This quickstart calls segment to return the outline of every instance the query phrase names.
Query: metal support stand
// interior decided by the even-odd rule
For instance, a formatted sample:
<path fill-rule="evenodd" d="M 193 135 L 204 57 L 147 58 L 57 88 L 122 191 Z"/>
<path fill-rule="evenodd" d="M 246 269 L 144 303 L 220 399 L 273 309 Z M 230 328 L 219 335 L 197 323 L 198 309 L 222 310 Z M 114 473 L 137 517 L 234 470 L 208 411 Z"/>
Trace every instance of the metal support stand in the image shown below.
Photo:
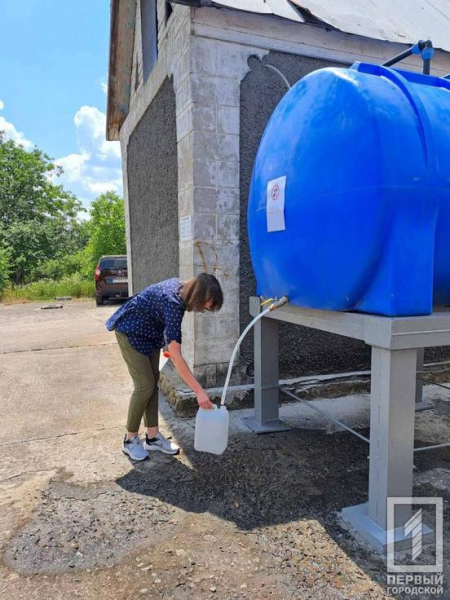
<path fill-rule="evenodd" d="M 368 503 L 342 509 L 342 518 L 347 522 L 378 551 L 385 552 L 387 543 L 387 500 L 393 497 L 412 497 L 413 452 L 447 446 L 448 443 L 414 450 L 414 422 L 416 405 L 422 402 L 422 384 L 416 386 L 417 371 L 423 371 L 423 347 L 450 345 L 450 312 L 443 310 L 428 316 L 393 318 L 362 314 L 312 310 L 287 305 L 266 315 L 258 324 L 260 328 L 255 331 L 255 416 L 246 423 L 256 432 L 287 430 L 278 419 L 278 322 L 287 322 L 361 340 L 372 347 L 371 412 L 369 480 Z M 411 538 L 404 535 L 404 525 L 411 513 L 411 506 L 405 505 L 396 509 L 393 533 L 397 548 L 411 546 Z M 251 298 L 250 311 L 254 317 L 260 312 L 260 298 Z M 432 538 L 433 532 L 425 527 L 422 532 L 424 542 Z"/>
<path fill-rule="evenodd" d="M 342 516 L 373 546 L 380 551 L 384 551 L 387 541 L 387 499 L 393 497 L 412 496 L 413 453 L 414 443 L 414 404 L 411 400 L 415 397 L 417 358 L 417 349 L 394 350 L 372 347 L 371 420 L 370 437 L 369 490 L 369 500 L 367 504 L 346 508 L 342 511 Z M 402 540 L 404 546 L 408 547 L 408 539 L 402 535 L 402 527 L 412 515 L 410 505 L 401 505 L 396 512 L 396 529 L 397 549 Z"/>
<path fill-rule="evenodd" d="M 244 423 L 256 434 L 288 431 L 292 429 L 279 420 L 279 377 L 278 322 L 271 319 L 262 318 L 254 327 L 254 394 L 255 412 L 254 417 L 244 418 Z M 260 310 L 260 302 L 257 298 L 250 308 L 258 314 Z"/>
<path fill-rule="evenodd" d="M 423 401 L 423 384 L 422 375 L 424 368 L 424 348 L 422 348 L 417 350 L 417 363 L 416 390 L 416 394 L 415 411 L 419 412 L 432 409 L 434 407 L 431 403 Z"/>

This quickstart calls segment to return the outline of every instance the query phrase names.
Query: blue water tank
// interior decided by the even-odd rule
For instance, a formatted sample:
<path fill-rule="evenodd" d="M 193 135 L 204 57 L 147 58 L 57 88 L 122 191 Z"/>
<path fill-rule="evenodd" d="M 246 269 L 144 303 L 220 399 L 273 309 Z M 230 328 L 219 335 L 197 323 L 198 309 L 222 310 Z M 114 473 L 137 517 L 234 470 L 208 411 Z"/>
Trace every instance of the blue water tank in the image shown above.
<path fill-rule="evenodd" d="M 275 110 L 263 135 L 253 170 L 248 210 L 249 241 L 258 294 L 268 297 L 287 295 L 293 304 L 309 308 L 363 312 L 391 316 L 430 315 L 434 305 L 450 305 L 450 80 L 363 63 L 358 63 L 349 68 L 328 68 L 315 71 L 302 79 L 287 93 Z"/>

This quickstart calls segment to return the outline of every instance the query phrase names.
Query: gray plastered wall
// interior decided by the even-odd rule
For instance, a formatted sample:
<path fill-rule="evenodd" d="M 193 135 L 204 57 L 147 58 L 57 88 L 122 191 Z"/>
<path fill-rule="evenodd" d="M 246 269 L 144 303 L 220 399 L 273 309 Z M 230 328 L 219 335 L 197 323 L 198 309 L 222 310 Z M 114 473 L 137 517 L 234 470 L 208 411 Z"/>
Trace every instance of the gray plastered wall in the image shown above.
<path fill-rule="evenodd" d="M 136 293 L 151 284 L 167 278 L 178 276 L 179 268 L 178 229 L 178 179 L 177 146 L 175 127 L 175 97 L 172 82 L 167 78 L 131 135 L 128 147 L 128 196 L 131 237 L 131 259 L 133 263 L 133 292 Z"/>
<path fill-rule="evenodd" d="M 129 275 L 131 292 L 135 293 L 150 283 L 165 278 L 179 275 L 178 218 L 178 186 L 179 172 L 176 121 L 178 89 L 187 75 L 184 58 L 188 47 L 190 10 L 183 6 L 176 6 L 170 19 L 166 20 L 165 3 L 161 0 L 157 2 L 158 26 L 158 60 L 146 82 L 142 81 L 142 50 L 140 40 L 140 0 L 136 1 L 137 16 L 131 85 L 130 109 L 120 131 L 123 170 L 127 240 L 127 250 L 129 257 Z"/>

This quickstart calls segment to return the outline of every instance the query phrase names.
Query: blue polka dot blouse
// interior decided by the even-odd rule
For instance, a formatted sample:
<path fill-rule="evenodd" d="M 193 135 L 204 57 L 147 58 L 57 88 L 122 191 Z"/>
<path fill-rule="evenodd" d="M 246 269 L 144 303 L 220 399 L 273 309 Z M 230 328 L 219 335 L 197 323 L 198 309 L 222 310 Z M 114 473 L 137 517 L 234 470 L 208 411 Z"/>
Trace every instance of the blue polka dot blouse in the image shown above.
<path fill-rule="evenodd" d="M 181 325 L 186 308 L 180 293 L 182 281 L 176 277 L 150 286 L 131 298 L 112 315 L 106 323 L 106 328 L 110 331 L 114 330 L 126 334 L 133 348 L 144 355 L 149 356 L 153 353 L 172 341 L 182 342 Z"/>

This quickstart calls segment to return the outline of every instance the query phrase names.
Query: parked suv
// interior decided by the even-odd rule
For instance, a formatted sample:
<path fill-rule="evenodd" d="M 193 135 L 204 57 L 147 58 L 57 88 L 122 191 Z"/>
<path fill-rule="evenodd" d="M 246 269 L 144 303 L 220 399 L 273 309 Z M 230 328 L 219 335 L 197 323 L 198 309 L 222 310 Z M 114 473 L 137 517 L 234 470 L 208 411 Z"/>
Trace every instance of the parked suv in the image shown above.
<path fill-rule="evenodd" d="M 128 282 L 127 259 L 127 255 L 109 255 L 100 257 L 94 273 L 96 305 L 102 305 L 106 299 L 115 298 L 128 298 Z"/>

